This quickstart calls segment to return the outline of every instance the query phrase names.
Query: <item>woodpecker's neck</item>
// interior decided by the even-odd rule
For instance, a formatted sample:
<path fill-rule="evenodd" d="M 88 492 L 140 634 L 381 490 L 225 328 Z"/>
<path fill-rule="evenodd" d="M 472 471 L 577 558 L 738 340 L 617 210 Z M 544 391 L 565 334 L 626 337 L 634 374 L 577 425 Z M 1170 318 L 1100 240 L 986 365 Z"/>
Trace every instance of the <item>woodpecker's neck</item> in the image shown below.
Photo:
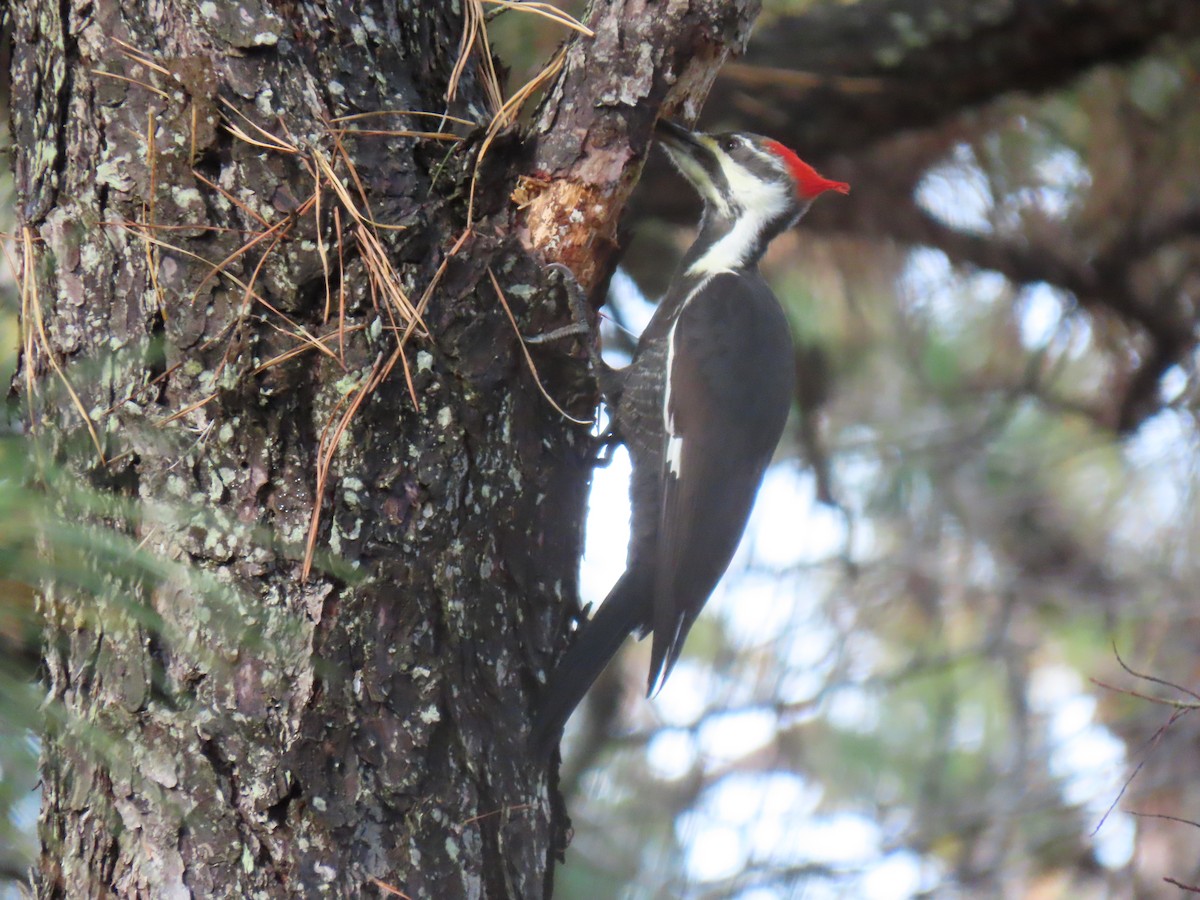
<path fill-rule="evenodd" d="M 765 192 L 758 203 L 752 203 L 743 208 L 721 206 L 711 203 L 706 204 L 699 233 L 696 240 L 685 256 L 682 269 L 686 275 L 704 277 L 722 272 L 737 271 L 755 266 L 772 240 L 796 221 L 804 210 L 778 194 Z"/>

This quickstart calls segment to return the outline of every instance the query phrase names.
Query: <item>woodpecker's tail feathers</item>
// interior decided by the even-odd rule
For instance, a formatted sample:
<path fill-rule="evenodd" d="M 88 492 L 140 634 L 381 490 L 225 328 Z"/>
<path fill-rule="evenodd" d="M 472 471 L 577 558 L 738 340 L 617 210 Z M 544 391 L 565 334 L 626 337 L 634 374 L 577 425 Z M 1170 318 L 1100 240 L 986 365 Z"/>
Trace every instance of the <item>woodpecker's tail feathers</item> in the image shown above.
<path fill-rule="evenodd" d="M 557 743 L 568 719 L 596 679 L 615 655 L 628 635 L 643 626 L 643 614 L 639 611 L 646 600 L 635 578 L 628 570 L 613 588 L 592 619 L 584 626 L 551 675 L 549 682 L 539 701 L 529 740 L 532 752 L 539 757 L 548 754 Z"/>

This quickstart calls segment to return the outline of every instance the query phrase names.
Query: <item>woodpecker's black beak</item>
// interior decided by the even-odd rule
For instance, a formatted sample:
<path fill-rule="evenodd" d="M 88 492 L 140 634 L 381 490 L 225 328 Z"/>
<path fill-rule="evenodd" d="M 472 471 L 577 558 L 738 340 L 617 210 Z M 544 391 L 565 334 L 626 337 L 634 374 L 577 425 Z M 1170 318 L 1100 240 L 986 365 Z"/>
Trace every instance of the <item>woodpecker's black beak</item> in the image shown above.
<path fill-rule="evenodd" d="M 699 149 L 703 147 L 695 134 L 679 125 L 667 119 L 659 119 L 655 127 L 656 135 L 664 144 L 681 149 L 688 147 Z"/>
<path fill-rule="evenodd" d="M 720 167 L 713 148 L 713 140 L 709 136 L 692 132 L 667 119 L 659 119 L 656 124 L 655 133 L 660 143 L 674 164 L 707 201 L 719 201 L 715 185 L 719 178 Z"/>

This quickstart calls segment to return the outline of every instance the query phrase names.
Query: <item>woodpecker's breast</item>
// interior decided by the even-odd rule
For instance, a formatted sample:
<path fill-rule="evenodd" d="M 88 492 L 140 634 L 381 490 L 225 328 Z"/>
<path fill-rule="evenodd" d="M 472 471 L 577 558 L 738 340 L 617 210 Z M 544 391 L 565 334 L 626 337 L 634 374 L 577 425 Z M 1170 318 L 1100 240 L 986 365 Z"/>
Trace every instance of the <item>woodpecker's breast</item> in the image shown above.
<path fill-rule="evenodd" d="M 691 353 L 695 384 L 674 384 L 675 391 L 690 391 L 708 405 L 723 411 L 719 419 L 729 434 L 723 437 L 743 443 L 749 453 L 770 455 L 778 441 L 794 394 L 795 364 L 790 327 L 776 297 L 757 270 L 749 272 L 727 272 L 712 276 L 695 291 L 679 313 L 687 319 L 671 349 L 675 355 Z"/>
<path fill-rule="evenodd" d="M 794 393 L 794 356 L 788 322 L 774 294 L 756 269 L 749 271 L 683 276 L 676 281 L 644 332 L 628 372 L 620 408 L 616 412 L 616 427 L 628 446 L 636 468 L 646 464 L 656 469 L 662 465 L 669 435 L 665 418 L 673 329 L 684 309 L 688 310 L 690 345 L 686 352 L 698 352 L 702 382 L 688 389 L 703 392 L 707 400 L 728 410 L 729 427 L 739 429 L 738 439 L 750 439 L 757 449 L 769 442 L 766 453 L 773 451 Z"/>

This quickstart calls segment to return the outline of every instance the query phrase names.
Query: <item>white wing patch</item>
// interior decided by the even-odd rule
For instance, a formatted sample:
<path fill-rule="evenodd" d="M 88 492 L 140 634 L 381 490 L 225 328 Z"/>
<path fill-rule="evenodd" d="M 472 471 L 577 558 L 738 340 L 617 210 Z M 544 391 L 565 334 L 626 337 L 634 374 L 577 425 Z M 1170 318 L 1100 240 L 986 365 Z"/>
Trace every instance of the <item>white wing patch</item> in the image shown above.
<path fill-rule="evenodd" d="M 683 437 L 676 433 L 671 406 L 671 391 L 675 350 L 675 340 L 678 323 L 688 305 L 700 291 L 704 289 L 714 275 L 710 274 L 694 286 L 680 306 L 667 336 L 667 351 L 665 379 L 663 397 L 663 414 L 664 432 L 668 438 L 665 450 L 665 460 L 672 475 L 678 477 L 681 468 Z"/>
<path fill-rule="evenodd" d="M 674 419 L 671 408 L 671 389 L 675 348 L 675 337 L 679 319 L 677 315 L 667 335 L 667 353 L 665 379 L 663 397 L 663 417 L 665 433 L 668 437 L 666 449 L 666 461 L 672 474 L 677 477 L 679 473 L 682 449 L 682 438 L 674 432 Z"/>
<path fill-rule="evenodd" d="M 667 441 L 666 461 L 671 474 L 676 478 L 680 475 L 683 444 L 683 440 L 681 436 L 671 435 Z"/>
<path fill-rule="evenodd" d="M 687 270 L 688 274 L 703 274 L 712 275 L 741 268 L 766 224 L 782 213 L 790 202 L 787 185 L 779 183 L 767 183 L 725 155 L 718 154 L 722 171 L 734 197 L 738 197 L 742 202 L 742 209 L 732 228 Z"/>

